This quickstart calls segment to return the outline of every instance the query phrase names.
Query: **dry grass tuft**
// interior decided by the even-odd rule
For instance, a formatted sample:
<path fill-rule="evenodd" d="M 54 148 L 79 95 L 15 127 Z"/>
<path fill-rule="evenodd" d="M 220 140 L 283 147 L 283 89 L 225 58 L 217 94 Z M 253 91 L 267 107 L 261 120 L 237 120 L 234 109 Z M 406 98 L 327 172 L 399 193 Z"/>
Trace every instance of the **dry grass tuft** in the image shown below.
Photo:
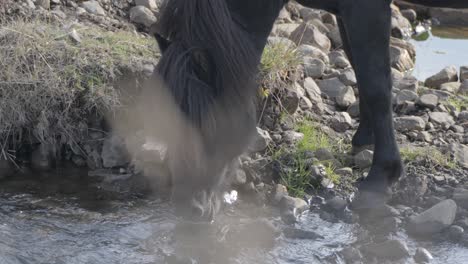
<path fill-rule="evenodd" d="M 152 39 L 141 37 L 128 32 L 107 32 L 93 26 L 89 27 L 74 25 L 67 28 L 53 23 L 16 21 L 0 24 L 0 145 L 13 150 L 18 143 L 23 141 L 47 143 L 55 146 L 78 143 L 87 132 L 87 120 L 90 115 L 102 115 L 117 108 L 121 105 L 119 96 L 120 92 L 114 87 L 114 83 L 127 71 L 131 71 L 147 62 L 151 62 L 157 57 Z M 73 40 L 69 35 L 74 29 L 81 37 L 80 43 Z"/>

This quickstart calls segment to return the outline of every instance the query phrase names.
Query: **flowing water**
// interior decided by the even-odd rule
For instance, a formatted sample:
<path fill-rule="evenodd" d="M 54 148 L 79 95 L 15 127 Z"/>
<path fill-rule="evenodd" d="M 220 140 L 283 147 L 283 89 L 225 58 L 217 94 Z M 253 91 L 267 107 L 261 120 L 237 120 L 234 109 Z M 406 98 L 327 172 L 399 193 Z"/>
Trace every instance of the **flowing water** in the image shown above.
<path fill-rule="evenodd" d="M 170 204 L 159 198 L 143 197 L 123 192 L 111 197 L 104 196 L 105 192 L 84 177 L 74 176 L 69 178 L 39 175 L 32 177 L 24 177 L 0 182 L 0 264 L 80 264 L 84 263 L 95 264 L 120 263 L 124 264 L 169 263 L 253 263 L 345 263 L 338 258 L 333 257 L 335 253 L 358 240 L 363 231 L 357 224 L 347 224 L 340 221 L 333 223 L 322 220 L 316 213 L 307 212 L 294 227 L 300 230 L 315 232 L 316 237 L 311 239 L 286 238 L 284 234 L 274 235 L 274 229 L 269 229 L 262 219 L 266 219 L 281 231 L 288 229 L 273 208 L 242 204 L 225 211 L 214 224 L 179 224 L 172 213 Z M 412 251 L 418 246 L 424 246 L 434 254 L 436 263 L 465 263 L 468 258 L 468 249 L 452 244 L 412 241 L 401 232 L 397 235 L 402 239 L 406 240 Z"/>

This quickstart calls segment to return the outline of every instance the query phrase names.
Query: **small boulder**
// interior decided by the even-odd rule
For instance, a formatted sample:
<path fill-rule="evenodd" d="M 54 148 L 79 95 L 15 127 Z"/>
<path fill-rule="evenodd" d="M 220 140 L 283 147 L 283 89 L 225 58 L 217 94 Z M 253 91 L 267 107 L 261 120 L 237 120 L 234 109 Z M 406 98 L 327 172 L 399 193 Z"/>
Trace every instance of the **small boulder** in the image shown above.
<path fill-rule="evenodd" d="M 410 256 L 408 247 L 405 242 L 398 240 L 390 240 L 375 244 L 369 244 L 361 247 L 361 251 L 366 254 L 369 255 L 381 258 L 390 259 L 400 259 L 405 258 Z"/>
<path fill-rule="evenodd" d="M 445 68 L 436 74 L 426 79 L 425 84 L 425 86 L 433 88 L 438 88 L 443 84 L 449 82 L 454 82 L 458 80 L 458 77 L 457 70 L 454 66 L 450 66 Z"/>
<path fill-rule="evenodd" d="M 425 94 L 421 96 L 418 101 L 417 104 L 422 107 L 431 109 L 432 110 L 436 108 L 439 102 L 439 99 L 437 95 L 433 94 Z"/>
<path fill-rule="evenodd" d="M 90 1 L 86 1 L 81 4 L 81 5 L 88 13 L 96 15 L 104 16 L 106 13 L 98 1 L 92 0 Z"/>
<path fill-rule="evenodd" d="M 431 254 L 427 249 L 423 248 L 419 247 L 421 248 L 417 248 L 415 253 L 414 257 L 413 257 L 416 263 L 421 264 L 425 264 L 429 263 L 433 260 L 433 256 Z"/>
<path fill-rule="evenodd" d="M 395 118 L 395 127 L 398 131 L 402 132 L 417 131 L 422 131 L 424 130 L 426 126 L 426 122 L 421 117 L 415 116 L 402 116 L 404 117 L 399 117 Z"/>
<path fill-rule="evenodd" d="M 136 6 L 130 9 L 130 20 L 135 23 L 145 25 L 143 26 L 149 27 L 154 24 L 157 20 L 154 14 L 151 10 L 144 6 Z"/>
<path fill-rule="evenodd" d="M 352 119 L 350 115 L 346 112 L 338 112 L 331 118 L 330 123 L 330 127 L 334 129 L 336 132 L 340 132 L 341 133 L 346 131 L 352 127 Z"/>
<path fill-rule="evenodd" d="M 411 217 L 409 220 L 407 231 L 412 234 L 417 235 L 431 235 L 439 232 L 453 224 L 456 215 L 457 209 L 457 205 L 454 200 L 449 199 L 441 202 L 437 204 L 425 211 L 417 215 Z"/>
<path fill-rule="evenodd" d="M 364 150 L 355 155 L 354 160 L 355 165 L 360 168 L 363 169 L 368 168 L 372 165 L 373 157 L 373 151 L 369 150 Z"/>

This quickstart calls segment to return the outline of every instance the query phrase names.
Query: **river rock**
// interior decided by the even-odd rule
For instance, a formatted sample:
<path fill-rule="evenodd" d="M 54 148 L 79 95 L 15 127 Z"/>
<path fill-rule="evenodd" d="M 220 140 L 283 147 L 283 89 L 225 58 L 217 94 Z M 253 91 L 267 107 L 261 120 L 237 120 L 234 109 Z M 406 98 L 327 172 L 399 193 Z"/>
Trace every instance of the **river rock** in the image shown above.
<path fill-rule="evenodd" d="M 303 61 L 304 69 L 304 73 L 306 77 L 316 78 L 320 78 L 323 76 L 325 69 L 326 65 L 325 64 L 322 60 L 316 58 L 308 57 L 304 57 Z"/>
<path fill-rule="evenodd" d="M 433 94 L 423 94 L 419 99 L 417 103 L 419 106 L 431 109 L 432 110 L 436 108 L 439 102 L 439 97 Z"/>
<path fill-rule="evenodd" d="M 283 196 L 283 197 L 280 201 L 279 205 L 281 213 L 282 219 L 287 223 L 292 223 L 296 222 L 298 217 L 305 211 L 309 208 L 309 206 L 306 201 L 302 199 L 289 196 Z"/>
<path fill-rule="evenodd" d="M 395 118 L 395 127 L 398 131 L 402 132 L 415 131 L 420 131 L 424 130 L 426 126 L 426 122 L 421 117 L 415 116 L 402 116 L 404 117 L 399 117 Z"/>
<path fill-rule="evenodd" d="M 105 11 L 99 3 L 98 1 L 92 0 L 90 1 L 86 1 L 81 4 L 82 7 L 89 13 L 96 15 L 104 16 L 106 13 Z"/>
<path fill-rule="evenodd" d="M 41 7 L 45 9 L 50 9 L 50 0 L 36 0 L 35 3 L 36 5 Z"/>
<path fill-rule="evenodd" d="M 313 58 L 317 58 L 321 60 L 326 64 L 329 64 L 329 59 L 326 53 L 319 49 L 319 48 L 309 45 L 303 44 L 297 47 L 297 54 L 300 56 L 309 56 Z"/>
<path fill-rule="evenodd" d="M 319 81 L 318 84 L 322 93 L 326 94 L 329 97 L 333 99 L 337 98 L 343 91 L 347 89 L 347 86 L 346 86 L 336 77 L 332 78 Z"/>
<path fill-rule="evenodd" d="M 272 139 L 270 136 L 269 132 L 258 127 L 257 128 L 256 130 L 257 132 L 254 137 L 253 141 L 249 147 L 250 152 L 260 152 L 265 150 L 268 146 L 271 143 Z"/>
<path fill-rule="evenodd" d="M 355 103 L 357 99 L 356 98 L 353 88 L 349 86 L 348 86 L 340 92 L 336 98 L 336 102 L 338 106 L 345 109 L 349 107 L 351 104 Z"/>
<path fill-rule="evenodd" d="M 454 118 L 448 113 L 444 112 L 433 112 L 429 113 L 430 122 L 434 123 L 433 124 L 445 127 L 449 127 L 451 125 L 455 124 Z"/>
<path fill-rule="evenodd" d="M 156 0 L 135 0 L 135 5 L 138 6 L 143 6 L 153 11 L 157 10 L 158 8 L 158 4 Z"/>
<path fill-rule="evenodd" d="M 423 248 L 419 247 L 421 248 L 417 248 L 415 253 L 414 257 L 413 257 L 416 263 L 421 264 L 425 264 L 429 263 L 433 260 L 433 256 L 431 254 L 427 249 Z"/>
<path fill-rule="evenodd" d="M 448 231 L 447 231 L 449 236 L 452 241 L 458 241 L 463 237 L 464 233 L 464 229 L 462 227 L 455 225 L 453 225 L 449 227 Z"/>
<path fill-rule="evenodd" d="M 373 155 L 373 151 L 369 150 L 364 150 L 355 155 L 354 160 L 355 165 L 360 168 L 363 169 L 368 168 L 372 165 Z"/>
<path fill-rule="evenodd" d="M 298 45 L 304 44 L 308 44 L 316 47 L 325 52 L 329 51 L 331 47 L 331 42 L 326 35 L 321 32 L 317 27 L 309 23 L 304 23 L 299 26 L 291 33 L 290 38 L 293 41 Z"/>
<path fill-rule="evenodd" d="M 400 259 L 405 258 L 409 256 L 409 250 L 405 242 L 398 240 L 388 240 L 381 243 L 373 244 L 369 244 L 361 247 L 361 251 L 367 255 L 375 256 L 380 258 L 391 259 Z"/>
<path fill-rule="evenodd" d="M 340 197 L 334 197 L 326 201 L 324 209 L 333 212 L 343 212 L 346 207 L 348 203 L 346 200 Z"/>
<path fill-rule="evenodd" d="M 457 94 L 459 92 L 461 84 L 460 82 L 449 82 L 440 85 L 440 89 L 441 91 L 445 91 L 453 94 Z"/>
<path fill-rule="evenodd" d="M 136 6 L 130 9 L 130 20 L 135 23 L 145 25 L 143 26 L 149 27 L 154 24 L 157 20 L 155 16 L 151 10 L 144 6 Z"/>
<path fill-rule="evenodd" d="M 443 84 L 449 82 L 454 82 L 458 80 L 457 70 L 454 66 L 450 66 L 445 68 L 436 74 L 426 79 L 425 84 L 425 86 L 433 88 L 438 88 Z"/>
<path fill-rule="evenodd" d="M 468 66 L 461 66 L 460 69 L 460 81 L 463 82 L 464 80 L 468 80 Z"/>
<path fill-rule="evenodd" d="M 417 235 L 429 235 L 437 233 L 450 226 L 454 222 L 457 210 L 457 205 L 454 200 L 449 199 L 441 202 L 437 204 L 425 211 L 420 214 L 413 216 L 409 220 L 407 231 L 412 234 Z"/>
<path fill-rule="evenodd" d="M 330 127 L 334 129 L 336 132 L 340 132 L 340 133 L 344 132 L 352 127 L 352 119 L 350 115 L 346 112 L 337 112 L 330 120 Z"/>

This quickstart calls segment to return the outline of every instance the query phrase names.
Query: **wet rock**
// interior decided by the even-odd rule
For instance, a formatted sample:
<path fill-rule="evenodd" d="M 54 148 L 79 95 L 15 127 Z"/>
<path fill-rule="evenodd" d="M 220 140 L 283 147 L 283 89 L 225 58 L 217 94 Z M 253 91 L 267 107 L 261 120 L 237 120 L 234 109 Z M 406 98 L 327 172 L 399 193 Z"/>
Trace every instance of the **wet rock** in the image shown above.
<path fill-rule="evenodd" d="M 324 209 L 328 211 L 335 212 L 343 212 L 346 207 L 348 203 L 346 200 L 340 197 L 334 197 L 326 201 Z"/>
<path fill-rule="evenodd" d="M 272 200 L 273 203 L 276 204 L 280 203 L 283 197 L 288 196 L 288 194 L 287 187 L 281 184 L 276 184 L 274 190 L 274 194 Z"/>
<path fill-rule="evenodd" d="M 457 143 L 453 143 L 449 146 L 449 150 L 455 158 L 456 161 L 464 168 L 468 168 L 468 146 L 461 144 Z"/>
<path fill-rule="evenodd" d="M 421 117 L 415 116 L 405 116 L 403 117 L 399 117 L 395 118 L 395 127 L 398 131 L 402 132 L 415 131 L 420 131 L 424 130 L 426 126 L 426 122 Z"/>
<path fill-rule="evenodd" d="M 356 166 L 362 169 L 368 168 L 372 165 L 373 155 L 373 151 L 369 150 L 364 150 L 360 152 L 354 157 L 354 162 Z"/>
<path fill-rule="evenodd" d="M 105 16 L 106 14 L 105 10 L 102 7 L 99 3 L 98 1 L 92 0 L 90 1 L 86 1 L 81 4 L 81 8 L 82 7 L 89 13 L 96 15 Z"/>
<path fill-rule="evenodd" d="M 445 83 L 439 86 L 441 91 L 445 91 L 453 94 L 457 94 L 459 92 L 461 84 L 460 82 L 447 82 L 449 83 Z"/>
<path fill-rule="evenodd" d="M 281 215 L 283 220 L 287 223 L 292 223 L 296 222 L 298 217 L 305 211 L 307 210 L 309 206 L 308 206 L 307 202 L 302 199 L 288 196 L 283 196 L 283 197 L 280 201 L 279 208 L 280 206 Z"/>
<path fill-rule="evenodd" d="M 439 102 L 439 97 L 433 94 L 425 94 L 420 97 L 417 103 L 419 106 L 431 109 L 432 110 L 436 108 Z"/>
<path fill-rule="evenodd" d="M 361 251 L 367 255 L 376 256 L 374 257 L 389 259 L 401 259 L 410 256 L 408 248 L 405 242 L 398 240 L 389 240 L 384 242 L 376 244 L 372 244 L 366 245 L 361 247 Z"/>
<path fill-rule="evenodd" d="M 135 5 L 138 6 L 143 6 L 153 11 L 157 10 L 158 8 L 158 4 L 156 0 L 135 0 Z"/>
<path fill-rule="evenodd" d="M 322 80 L 317 83 L 322 93 L 326 94 L 329 97 L 333 99 L 338 97 L 343 91 L 347 89 L 347 85 L 346 87 L 338 78 L 334 77 L 335 78 L 325 79 L 327 80 Z"/>
<path fill-rule="evenodd" d="M 460 69 L 460 81 L 463 82 L 464 80 L 468 80 L 468 66 L 461 66 Z"/>
<path fill-rule="evenodd" d="M 149 27 L 157 21 L 157 20 L 155 16 L 151 10 L 144 6 L 136 6 L 130 9 L 130 20 L 135 23 L 145 25 L 143 26 Z"/>
<path fill-rule="evenodd" d="M 309 57 L 305 57 L 303 60 L 304 69 L 304 73 L 306 77 L 316 78 L 320 78 L 323 76 L 325 69 L 326 65 L 325 64 L 322 60 L 315 58 Z"/>
<path fill-rule="evenodd" d="M 127 151 L 125 147 L 125 143 L 123 139 L 115 135 L 105 138 L 103 145 L 101 155 L 102 163 L 105 168 L 110 168 L 123 166 L 127 164 L 129 160 L 128 159 L 128 155 Z"/>
<path fill-rule="evenodd" d="M 348 248 L 344 248 L 340 253 L 341 257 L 342 256 L 346 263 L 360 263 L 362 260 L 362 256 L 361 252 L 357 249 L 353 247 L 346 247 Z"/>
<path fill-rule="evenodd" d="M 454 200 L 448 199 L 437 204 L 422 213 L 417 215 L 410 218 L 407 228 L 408 232 L 415 235 L 429 235 L 437 233 L 450 226 L 454 222 L 457 210 L 457 205 Z"/>
<path fill-rule="evenodd" d="M 326 53 L 319 49 L 319 48 L 309 45 L 303 44 L 299 46 L 298 45 L 297 52 L 299 56 L 308 56 L 310 57 L 315 58 L 322 60 L 325 64 L 329 64 L 329 59 Z"/>
<path fill-rule="evenodd" d="M 314 103 L 322 103 L 322 99 L 321 95 L 322 93 L 320 89 L 316 83 L 312 78 L 309 77 L 304 80 L 304 88 L 309 99 Z"/>
<path fill-rule="evenodd" d="M 314 232 L 290 227 L 286 227 L 283 231 L 285 237 L 291 239 L 303 239 L 312 240 L 323 239 L 324 237 Z"/>
<path fill-rule="evenodd" d="M 252 152 L 260 152 L 265 150 L 271 142 L 272 140 L 268 131 L 262 129 L 258 127 L 257 128 L 257 132 L 251 145 L 249 146 L 249 150 Z"/>
<path fill-rule="evenodd" d="M 455 225 L 453 225 L 449 227 L 448 231 L 447 231 L 449 236 L 452 241 L 458 241 L 463 237 L 464 233 L 464 229 L 462 227 Z"/>
<path fill-rule="evenodd" d="M 331 47 L 331 42 L 326 35 L 321 32 L 318 27 L 313 25 L 309 23 L 304 23 L 297 27 L 297 29 L 291 33 L 290 38 L 293 41 L 298 45 L 304 44 L 308 44 L 316 47 L 323 51 L 328 52 Z"/>
<path fill-rule="evenodd" d="M 344 132 L 352 127 L 352 119 L 350 115 L 346 112 L 338 112 L 331 118 L 330 123 L 330 127 L 334 129 L 337 132 Z"/>
<path fill-rule="evenodd" d="M 419 247 L 421 248 L 417 248 L 415 253 L 414 257 L 413 257 L 416 263 L 421 264 L 429 263 L 433 260 L 433 256 L 431 254 L 427 249 L 423 248 Z"/>
<path fill-rule="evenodd" d="M 408 21 L 413 22 L 415 22 L 417 18 L 417 14 L 415 10 L 411 9 L 404 9 L 406 10 L 401 10 L 401 15 L 405 17 Z"/>
<path fill-rule="evenodd" d="M 456 201 L 457 205 L 463 208 L 468 209 L 468 189 L 462 188 L 456 188 L 453 193 L 452 199 Z"/>
<path fill-rule="evenodd" d="M 438 125 L 444 127 L 448 127 L 454 124 L 455 122 L 453 118 L 449 113 L 443 112 L 430 112 L 429 115 L 430 122 L 436 125 Z"/>
<path fill-rule="evenodd" d="M 426 79 L 425 84 L 425 86 L 433 88 L 439 88 L 442 84 L 450 82 L 454 82 L 458 80 L 458 77 L 457 70 L 454 66 L 450 66 L 445 68 L 436 74 Z"/>
<path fill-rule="evenodd" d="M 352 104 L 356 102 L 356 96 L 355 96 L 353 88 L 349 86 L 348 86 L 340 92 L 336 98 L 337 105 L 342 108 L 346 108 L 345 109 L 351 105 Z"/>

